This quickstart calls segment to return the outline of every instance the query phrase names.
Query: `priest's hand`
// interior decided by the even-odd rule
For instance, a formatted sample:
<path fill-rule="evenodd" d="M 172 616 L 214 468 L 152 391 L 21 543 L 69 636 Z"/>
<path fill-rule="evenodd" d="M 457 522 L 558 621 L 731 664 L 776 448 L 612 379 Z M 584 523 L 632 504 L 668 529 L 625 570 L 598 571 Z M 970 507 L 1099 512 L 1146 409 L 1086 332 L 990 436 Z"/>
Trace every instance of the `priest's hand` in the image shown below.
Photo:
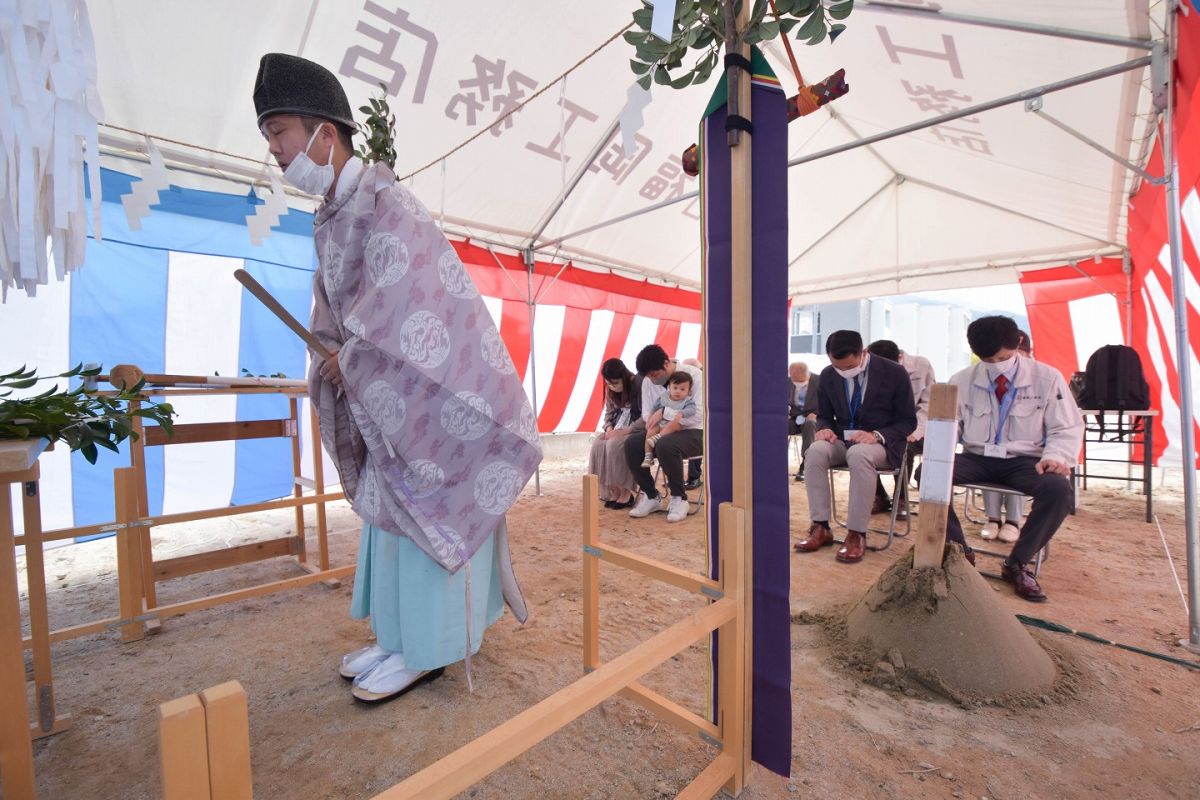
<path fill-rule="evenodd" d="M 338 360 L 339 351 L 333 350 L 331 353 L 331 358 L 323 361 L 319 369 L 320 375 L 326 380 L 340 387 L 342 384 L 342 377 Z"/>

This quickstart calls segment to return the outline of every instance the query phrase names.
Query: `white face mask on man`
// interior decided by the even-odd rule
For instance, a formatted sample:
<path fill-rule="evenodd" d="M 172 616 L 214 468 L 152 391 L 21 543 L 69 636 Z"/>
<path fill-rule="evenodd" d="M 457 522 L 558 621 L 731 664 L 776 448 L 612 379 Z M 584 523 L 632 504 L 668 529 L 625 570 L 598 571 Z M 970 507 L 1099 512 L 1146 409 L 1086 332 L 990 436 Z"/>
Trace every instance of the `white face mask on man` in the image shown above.
<path fill-rule="evenodd" d="M 984 362 L 986 370 L 990 380 L 995 381 L 999 375 L 1007 373 L 1012 369 L 1018 357 L 1014 354 L 1008 358 L 999 362 Z"/>
<path fill-rule="evenodd" d="M 319 196 L 325 195 L 332 184 L 334 176 L 333 157 L 333 146 L 331 145 L 327 164 L 319 167 L 307 154 L 322 127 L 318 126 L 314 131 L 304 151 L 298 154 L 283 173 L 284 180 L 297 189 L 308 194 Z"/>

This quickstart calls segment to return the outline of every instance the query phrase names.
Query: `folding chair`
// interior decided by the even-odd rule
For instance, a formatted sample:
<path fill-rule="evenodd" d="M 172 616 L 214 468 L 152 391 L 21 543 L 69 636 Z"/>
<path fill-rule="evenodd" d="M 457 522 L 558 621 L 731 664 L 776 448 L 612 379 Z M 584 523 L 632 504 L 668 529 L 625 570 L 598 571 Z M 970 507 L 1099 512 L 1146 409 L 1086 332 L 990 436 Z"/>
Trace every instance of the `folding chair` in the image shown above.
<path fill-rule="evenodd" d="M 975 495 L 984 491 L 993 491 L 1005 496 L 1017 496 L 1028 499 L 1028 495 L 1004 485 L 985 483 L 964 483 L 955 485 L 965 490 L 963 496 L 963 518 L 971 522 L 981 524 L 981 522 L 971 517 L 969 511 L 973 504 Z M 1039 575 L 1042 563 L 1049 558 L 1049 543 L 1035 555 L 1032 572 L 1035 578 Z M 1008 553 L 1000 552 L 977 547 L 973 547 L 974 553 L 997 557 L 1003 559 L 1008 557 Z M 980 570 L 981 574 L 996 578 L 1003 578 L 999 573 L 987 572 Z M 981 510 L 976 506 L 976 510 Z"/>
<path fill-rule="evenodd" d="M 869 527 L 867 532 L 887 535 L 886 543 L 881 546 L 868 545 L 867 549 L 874 551 L 882 551 L 890 547 L 895 536 L 907 536 L 911 531 L 911 510 L 904 518 L 904 533 L 897 532 L 898 513 L 901 506 L 899 496 L 902 491 L 906 507 L 909 501 L 908 482 L 910 459 L 906 456 L 898 469 L 882 468 L 875 471 L 880 476 L 891 475 L 896 479 L 896 496 L 893 500 L 888 528 Z M 849 472 L 849 466 L 831 467 L 829 474 L 832 520 L 844 530 L 848 525 L 838 517 L 834 476 L 835 472 Z M 844 540 L 834 539 L 840 545 Z"/>

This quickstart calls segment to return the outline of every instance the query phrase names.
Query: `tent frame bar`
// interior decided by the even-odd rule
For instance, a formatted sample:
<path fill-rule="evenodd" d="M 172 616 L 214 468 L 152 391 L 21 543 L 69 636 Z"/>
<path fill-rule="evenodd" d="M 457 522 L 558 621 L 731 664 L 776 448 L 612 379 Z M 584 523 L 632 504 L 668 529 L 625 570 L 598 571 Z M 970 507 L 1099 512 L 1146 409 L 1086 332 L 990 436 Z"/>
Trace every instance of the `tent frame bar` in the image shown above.
<path fill-rule="evenodd" d="M 529 248 L 538 240 L 585 176 L 592 165 L 619 129 L 620 121 L 619 116 L 609 125 L 554 201 L 541 218 L 535 229 L 526 242 L 525 247 Z M 560 145 L 563 159 L 566 159 L 565 140 Z"/>
<path fill-rule="evenodd" d="M 1024 102 L 1031 99 L 1146 67 L 1150 65 L 1152 57 L 1147 55 L 1111 66 L 1029 89 L 1013 94 L 910 124 L 791 160 L 786 164 L 789 168 L 890 139 L 1005 106 Z M 650 205 L 577 230 L 538 245 L 532 248 L 536 251 L 558 245 L 568 240 L 693 198 L 700 194 L 698 190 L 671 199 Z M 1117 247 L 1121 246 L 1104 240 L 1088 237 Z"/>
<path fill-rule="evenodd" d="M 944 12 L 938 8 L 905 6 L 877 0 L 859 0 L 858 8 L 862 10 L 909 16 L 981 27 L 1013 31 L 1122 47 L 1149 50 L 1153 48 L 1152 41 L 1026 22 Z"/>
<path fill-rule="evenodd" d="M 1167 103 L 1163 120 L 1164 163 L 1169 179 L 1165 188 L 1176 342 L 1176 365 L 1179 379 L 1181 467 L 1184 492 L 1184 513 L 1188 594 L 1189 636 L 1180 640 L 1181 646 L 1194 653 L 1200 653 L 1200 537 L 1197 530 L 1195 407 L 1189 359 L 1191 352 L 1188 327 L 1189 303 L 1186 292 L 1188 269 L 1183 257 L 1179 195 L 1179 174 L 1175 136 L 1175 112 L 1177 103 L 1175 80 L 1170 80 L 1168 86 Z M 1177 6 L 1172 2 L 1168 20 L 1168 53 L 1173 57 L 1177 55 Z"/>
<path fill-rule="evenodd" d="M 798 157 L 787 162 L 789 168 L 847 151 L 936 126 L 965 117 L 974 116 L 986 111 L 1017 103 L 1022 103 L 1033 98 L 1056 92 L 1149 66 L 1152 60 L 1152 56 L 1143 56 L 1125 62 L 1033 88 L 934 117 L 929 118 L 815 153 Z"/>
<path fill-rule="evenodd" d="M 1161 185 L 1167 182 L 1167 177 L 1156 177 L 1070 126 L 1043 110 L 1041 98 L 1035 98 L 1025 102 L 1026 111 L 1033 113 L 1038 117 L 1046 121 L 1141 177 L 1153 185 Z"/>
<path fill-rule="evenodd" d="M 883 184 L 856 207 L 845 215 L 835 224 L 829 228 L 799 254 L 789 262 L 789 269 L 796 264 L 808 253 L 852 218 L 889 188 L 903 182 L 904 178 L 899 175 L 894 175 L 886 180 Z"/>

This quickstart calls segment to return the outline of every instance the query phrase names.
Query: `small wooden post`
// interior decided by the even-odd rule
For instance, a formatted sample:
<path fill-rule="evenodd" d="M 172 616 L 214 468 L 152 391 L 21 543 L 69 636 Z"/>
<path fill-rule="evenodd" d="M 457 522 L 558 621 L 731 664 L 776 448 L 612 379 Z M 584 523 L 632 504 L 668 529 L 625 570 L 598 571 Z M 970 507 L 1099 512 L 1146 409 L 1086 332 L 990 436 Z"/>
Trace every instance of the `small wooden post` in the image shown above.
<path fill-rule="evenodd" d="M 123 527 L 116 532 L 119 602 L 120 615 L 124 619 L 130 619 L 142 615 L 144 608 L 144 571 L 142 561 L 143 552 L 140 527 Z M 135 468 L 114 469 L 114 496 L 117 522 L 127 524 L 136 520 L 138 503 Z M 121 626 L 121 642 L 130 642 L 143 639 L 145 635 L 144 622 L 133 622 Z"/>
<path fill-rule="evenodd" d="M 312 440 L 313 454 L 314 488 L 317 495 L 324 494 L 325 489 L 323 467 L 323 457 L 318 418 L 315 405 L 310 402 L 310 435 Z M 327 533 L 326 507 L 323 500 L 314 504 L 316 512 L 316 523 L 319 558 L 319 566 L 322 571 L 329 569 L 329 551 Z M 340 585 L 340 581 L 330 585 L 334 588 Z"/>
<path fill-rule="evenodd" d="M 164 800 L 212 800 L 210 786 L 208 748 L 204 705 L 196 694 L 191 694 L 159 705 L 160 752 Z"/>
<path fill-rule="evenodd" d="M 245 693 L 239 682 L 231 681 L 202 691 L 200 697 L 205 712 L 209 775 L 211 796 L 220 800 L 252 800 L 252 781 L 247 704 Z"/>
<path fill-rule="evenodd" d="M 718 663 L 718 723 L 721 730 L 722 752 L 733 757 L 733 776 L 724 788 L 736 797 L 746 785 L 750 767 L 749 750 L 745 747 L 749 723 L 745 689 L 749 679 L 745 650 L 748 645 L 746 633 L 746 599 L 744 575 L 745 512 L 730 503 L 722 503 L 719 510 L 721 535 L 720 550 L 721 578 L 724 596 L 734 601 L 738 609 L 735 618 L 720 628 Z"/>
<path fill-rule="evenodd" d="M 0 707 L 5 710 L 0 716 L 0 776 L 5 796 L 15 798 L 36 798 L 36 792 L 25 684 L 25 677 L 11 496 L 10 491 L 11 477 L 7 474 L 0 482 Z"/>
<path fill-rule="evenodd" d="M 135 509 L 136 518 L 149 518 L 148 489 L 145 460 L 145 427 L 141 417 L 131 416 L 133 432 L 137 438 L 131 436 L 129 442 L 131 466 L 135 471 L 137 503 Z M 154 571 L 154 562 L 150 526 L 142 526 L 136 529 L 141 551 L 142 576 L 142 588 L 145 609 L 154 608 L 157 604 Z M 147 632 L 157 634 L 161 629 L 156 619 L 147 625 Z M 128 408 L 131 412 L 140 409 L 140 401 L 131 401 Z"/>
<path fill-rule="evenodd" d="M 35 687 L 34 697 L 37 722 L 30 732 L 35 739 L 63 732 L 69 727 L 69 717 L 57 717 L 55 707 L 43 550 L 40 501 L 39 466 L 36 462 L 30 470 L 26 480 L 21 482 L 29 612 Z"/>
<path fill-rule="evenodd" d="M 913 556 L 915 569 L 941 567 L 945 542 L 948 510 L 953 498 L 952 478 L 955 448 L 958 440 L 957 407 L 957 385 L 938 383 L 931 387 L 928 423 L 925 436 L 920 487 L 920 512 Z"/>
<path fill-rule="evenodd" d="M 589 550 L 599 546 L 599 518 L 598 479 L 596 475 L 589 474 L 582 477 L 583 502 L 583 642 L 582 646 L 583 664 L 585 671 L 591 671 L 599 665 L 599 557 Z"/>
<path fill-rule="evenodd" d="M 302 458 L 300 442 L 299 413 L 299 400 L 293 395 L 289 400 L 289 411 L 292 424 L 291 446 L 293 466 L 293 480 L 292 485 L 294 498 L 300 498 L 303 494 L 303 487 L 299 480 L 302 476 Z M 294 507 L 296 538 L 296 558 L 302 564 L 307 563 L 307 556 L 304 509 L 302 505 L 298 504 Z"/>

